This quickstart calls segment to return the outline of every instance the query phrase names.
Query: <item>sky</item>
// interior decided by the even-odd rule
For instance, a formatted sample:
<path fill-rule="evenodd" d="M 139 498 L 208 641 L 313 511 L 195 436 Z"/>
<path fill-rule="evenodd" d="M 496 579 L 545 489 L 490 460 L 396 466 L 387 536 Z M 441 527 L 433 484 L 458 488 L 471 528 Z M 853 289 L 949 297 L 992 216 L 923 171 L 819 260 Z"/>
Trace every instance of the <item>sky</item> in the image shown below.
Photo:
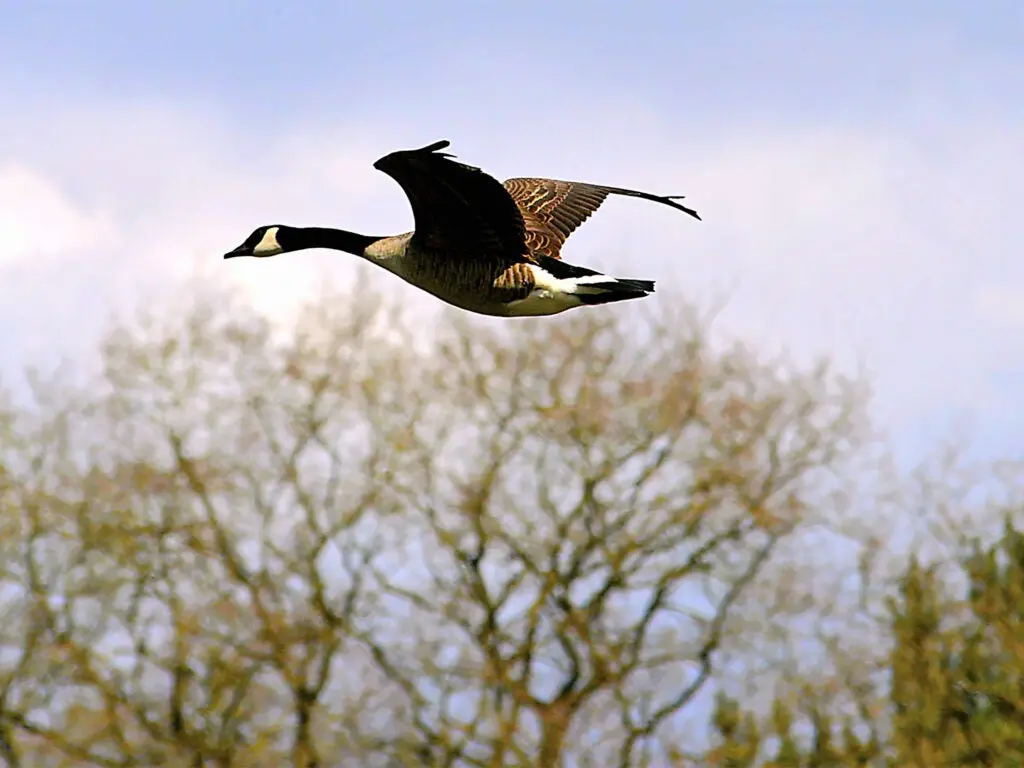
<path fill-rule="evenodd" d="M 260 223 L 323 224 L 382 235 L 411 229 L 411 213 L 400 188 L 371 165 L 383 153 L 448 138 L 457 157 L 498 176 L 540 175 L 686 195 L 703 222 L 642 201 L 613 198 L 574 235 L 564 250 L 565 259 L 626 277 L 657 279 L 659 292 L 645 301 L 725 302 L 713 328 L 768 351 L 784 350 L 801 360 L 823 355 L 867 374 L 874 387 L 876 416 L 904 457 L 922 455 L 953 430 L 969 436 L 979 456 L 1020 459 L 1024 418 L 1024 223 L 1015 207 L 1024 194 L 1024 9 L 1020 2 L 681 2 L 341 2 L 63 2 L 0 0 L 0 374 L 9 381 L 24 364 L 87 351 L 112 314 L 132 312 L 195 278 L 238 286 L 262 311 L 285 318 L 323 279 L 368 281 L 425 305 L 434 300 L 347 255 L 313 251 L 260 262 L 220 258 Z"/>

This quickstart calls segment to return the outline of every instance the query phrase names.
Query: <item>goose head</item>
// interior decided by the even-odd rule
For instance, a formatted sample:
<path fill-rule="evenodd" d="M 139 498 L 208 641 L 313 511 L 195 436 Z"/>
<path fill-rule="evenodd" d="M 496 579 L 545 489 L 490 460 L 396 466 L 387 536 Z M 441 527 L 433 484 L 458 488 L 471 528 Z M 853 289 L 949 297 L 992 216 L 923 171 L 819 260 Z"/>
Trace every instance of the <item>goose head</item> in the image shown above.
<path fill-rule="evenodd" d="M 265 257 L 274 256 L 293 249 L 289 248 L 288 234 L 290 228 L 279 225 L 264 225 L 254 230 L 239 246 L 224 254 L 225 259 L 242 256 Z"/>

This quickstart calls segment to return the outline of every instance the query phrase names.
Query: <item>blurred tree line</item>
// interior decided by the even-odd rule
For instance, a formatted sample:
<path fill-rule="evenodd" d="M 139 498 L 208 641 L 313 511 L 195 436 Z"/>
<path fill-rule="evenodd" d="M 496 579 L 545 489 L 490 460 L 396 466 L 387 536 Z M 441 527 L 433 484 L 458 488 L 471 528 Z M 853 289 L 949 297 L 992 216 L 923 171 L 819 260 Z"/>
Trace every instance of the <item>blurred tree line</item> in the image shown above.
<path fill-rule="evenodd" d="M 705 340 L 703 324 L 676 307 L 639 320 L 637 313 L 581 312 L 554 320 L 493 323 L 451 312 L 426 327 L 363 287 L 312 303 L 293 327 L 276 327 L 226 296 L 209 297 L 112 328 L 92 369 L 32 379 L 31 401 L 8 394 L 0 403 L 0 759 L 7 766 L 671 766 L 1024 765 L 1024 579 L 1024 538 L 1010 522 L 1000 537 L 951 539 L 939 557 L 898 552 L 897 502 L 863 479 L 879 459 L 861 388 L 820 366 L 805 369 Z M 945 520 L 959 520 L 973 508 L 961 501 L 941 505 Z"/>

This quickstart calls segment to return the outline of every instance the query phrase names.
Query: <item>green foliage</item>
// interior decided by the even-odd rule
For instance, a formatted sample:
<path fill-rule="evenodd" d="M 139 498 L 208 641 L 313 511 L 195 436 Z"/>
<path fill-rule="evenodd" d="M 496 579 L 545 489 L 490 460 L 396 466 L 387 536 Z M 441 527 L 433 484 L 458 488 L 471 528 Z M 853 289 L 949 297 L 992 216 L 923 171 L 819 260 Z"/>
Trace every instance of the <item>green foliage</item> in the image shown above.
<path fill-rule="evenodd" d="M 941 766 L 1024 766 L 1024 535 L 1008 521 L 1000 541 L 986 547 L 977 541 L 959 562 L 968 585 L 962 599 L 954 599 L 934 568 L 913 559 L 907 567 L 890 605 L 893 646 L 889 659 L 889 706 L 876 723 L 866 724 L 848 715 L 838 728 L 827 710 L 814 705 L 797 717 L 785 699 L 777 699 L 765 733 L 751 739 L 758 732 L 752 722 L 742 731 L 736 724 L 749 722 L 736 700 L 720 697 L 715 718 L 717 746 L 705 756 L 705 763 L 743 766 L 756 764 L 751 750 L 759 751 L 762 764 L 774 768 L 801 768 L 813 766 L 904 766 L 922 768 Z M 889 734 L 883 745 L 859 733 L 867 724 Z M 745 761 L 722 762 L 718 756 L 742 754 Z"/>

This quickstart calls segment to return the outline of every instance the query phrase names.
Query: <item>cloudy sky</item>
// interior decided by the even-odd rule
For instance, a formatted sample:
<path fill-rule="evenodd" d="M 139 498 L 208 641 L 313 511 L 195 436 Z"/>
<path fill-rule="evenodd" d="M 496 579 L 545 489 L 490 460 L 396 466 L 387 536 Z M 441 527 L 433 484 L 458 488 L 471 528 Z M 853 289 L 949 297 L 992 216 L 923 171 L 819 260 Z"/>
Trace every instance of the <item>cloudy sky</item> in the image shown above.
<path fill-rule="evenodd" d="M 197 273 L 237 283 L 268 313 L 286 313 L 325 276 L 369 281 L 429 302 L 382 271 L 361 270 L 347 255 L 315 252 L 262 262 L 223 262 L 220 256 L 260 223 L 328 224 L 379 234 L 409 229 L 412 217 L 398 185 L 372 168 L 372 161 L 390 150 L 450 138 L 459 157 L 499 176 L 547 175 L 686 195 L 704 222 L 640 201 L 612 200 L 571 239 L 565 257 L 620 275 L 658 279 L 657 301 L 689 300 L 707 306 L 726 298 L 718 330 L 803 356 L 825 353 L 871 372 L 880 414 L 904 452 L 923 450 L 953 426 L 968 428 L 980 453 L 1019 456 L 1024 416 L 1024 219 L 1016 208 L 1024 193 L 1024 5 L 1014 0 L 978 2 L 679 2 L 451 2 L 256 2 L 0 2 L 0 373 L 88 343 L 112 311 L 129 311 Z"/>

